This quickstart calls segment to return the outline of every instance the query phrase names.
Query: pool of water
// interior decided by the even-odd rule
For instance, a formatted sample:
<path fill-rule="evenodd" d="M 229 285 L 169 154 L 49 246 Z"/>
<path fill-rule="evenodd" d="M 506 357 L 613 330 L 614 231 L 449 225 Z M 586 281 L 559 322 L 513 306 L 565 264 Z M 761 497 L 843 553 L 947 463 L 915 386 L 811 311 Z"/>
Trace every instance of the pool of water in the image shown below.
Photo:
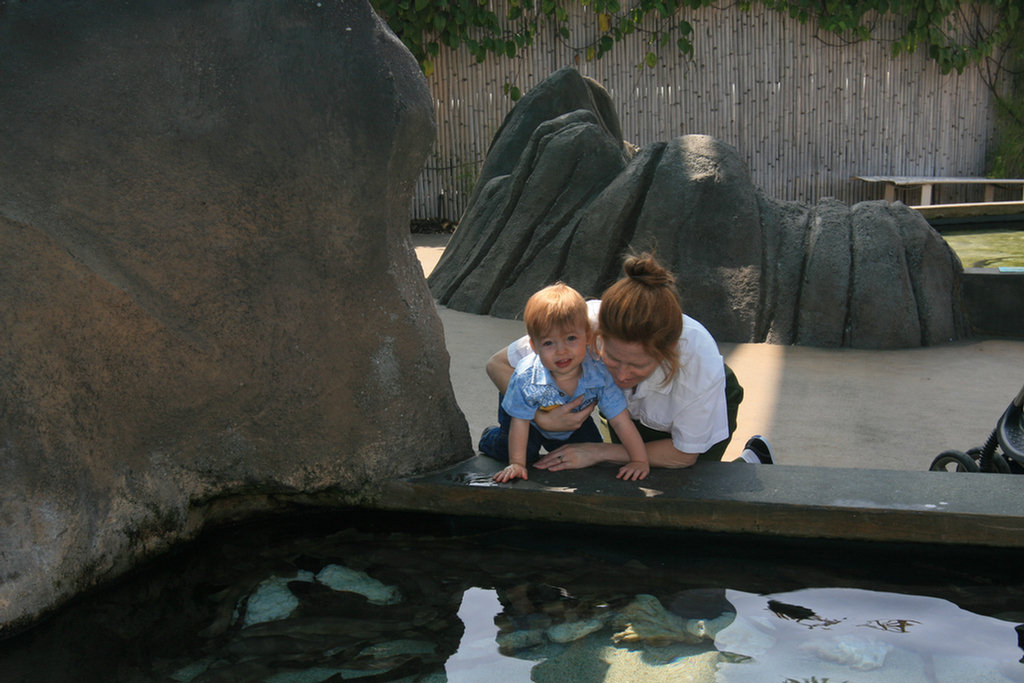
<path fill-rule="evenodd" d="M 1018 225 L 1012 228 L 1000 229 L 985 229 L 942 231 L 943 238 L 948 242 L 960 259 L 964 268 L 1024 268 L 1024 226 Z"/>
<path fill-rule="evenodd" d="M 30 631 L 0 643 L 0 682 L 218 682 L 317 683 L 328 681 L 612 683 L 654 681 L 805 683 L 1024 681 L 1016 626 L 1024 620 L 1024 583 L 1017 577 L 1021 551 L 832 543 L 591 527 L 511 524 L 507 522 L 339 511 L 330 514 L 261 522 L 217 530 L 106 589 L 84 597 Z"/>

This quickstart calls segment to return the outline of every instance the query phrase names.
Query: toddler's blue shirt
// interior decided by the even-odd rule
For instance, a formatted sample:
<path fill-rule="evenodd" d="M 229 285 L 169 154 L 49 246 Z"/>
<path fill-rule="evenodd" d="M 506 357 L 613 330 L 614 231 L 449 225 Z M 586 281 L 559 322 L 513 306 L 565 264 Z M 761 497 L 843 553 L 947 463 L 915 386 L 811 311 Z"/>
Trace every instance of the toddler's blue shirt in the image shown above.
<path fill-rule="evenodd" d="M 533 421 L 537 409 L 550 408 L 570 402 L 581 395 L 586 396 L 577 411 L 596 401 L 603 416 L 611 420 L 628 407 L 623 392 L 615 383 L 604 364 L 587 354 L 582 364 L 582 373 L 578 381 L 576 391 L 571 397 L 561 391 L 552 375 L 542 364 L 537 354 L 531 352 L 517 364 L 502 402 L 503 409 L 512 417 Z M 566 440 L 573 432 L 548 432 L 538 428 L 549 439 Z"/>

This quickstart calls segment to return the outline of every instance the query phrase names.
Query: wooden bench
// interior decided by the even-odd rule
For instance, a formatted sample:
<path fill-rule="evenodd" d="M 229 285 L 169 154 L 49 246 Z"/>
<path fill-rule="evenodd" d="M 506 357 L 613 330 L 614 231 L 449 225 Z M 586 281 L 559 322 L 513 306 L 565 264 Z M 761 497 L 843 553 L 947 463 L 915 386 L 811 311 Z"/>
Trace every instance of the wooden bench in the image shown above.
<path fill-rule="evenodd" d="M 920 176 L 852 176 L 853 179 L 871 183 L 885 183 L 885 199 L 890 202 L 895 201 L 896 188 L 920 188 L 920 204 L 912 208 L 932 205 L 933 195 L 933 188 L 938 185 L 985 185 L 985 198 L 983 203 L 1003 203 L 993 201 L 996 187 L 1019 187 L 1022 191 L 1021 198 L 1024 202 L 1024 179 L 1004 179 L 973 177 L 942 177 Z"/>

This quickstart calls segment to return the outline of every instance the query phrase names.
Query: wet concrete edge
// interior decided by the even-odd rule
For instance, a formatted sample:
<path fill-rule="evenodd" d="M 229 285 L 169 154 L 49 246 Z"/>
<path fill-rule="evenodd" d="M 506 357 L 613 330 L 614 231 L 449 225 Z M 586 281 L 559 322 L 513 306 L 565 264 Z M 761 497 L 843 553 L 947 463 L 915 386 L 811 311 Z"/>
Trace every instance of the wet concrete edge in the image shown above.
<path fill-rule="evenodd" d="M 613 466 L 555 473 L 531 469 L 530 480 L 498 485 L 489 479 L 499 463 L 480 455 L 444 470 L 386 483 L 376 506 L 389 510 L 631 527 L 752 534 L 779 537 L 1006 547 L 1024 547 L 1024 478 L 1011 475 L 852 469 L 794 466 L 761 466 L 732 463 L 708 463 L 684 470 L 656 470 L 643 482 L 616 481 Z"/>

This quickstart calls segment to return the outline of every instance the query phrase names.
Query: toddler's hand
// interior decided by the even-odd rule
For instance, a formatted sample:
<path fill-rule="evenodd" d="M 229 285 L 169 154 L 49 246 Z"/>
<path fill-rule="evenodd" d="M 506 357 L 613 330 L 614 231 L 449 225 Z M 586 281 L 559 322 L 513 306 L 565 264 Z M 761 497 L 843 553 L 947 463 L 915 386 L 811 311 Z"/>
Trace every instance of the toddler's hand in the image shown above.
<path fill-rule="evenodd" d="M 648 476 L 650 469 L 648 462 L 631 461 L 620 468 L 615 478 L 626 480 L 640 480 L 644 479 Z"/>
<path fill-rule="evenodd" d="M 527 469 L 523 466 L 518 464 L 510 464 L 506 467 L 493 475 L 494 482 L 503 483 L 519 478 L 526 480 L 528 477 Z"/>

